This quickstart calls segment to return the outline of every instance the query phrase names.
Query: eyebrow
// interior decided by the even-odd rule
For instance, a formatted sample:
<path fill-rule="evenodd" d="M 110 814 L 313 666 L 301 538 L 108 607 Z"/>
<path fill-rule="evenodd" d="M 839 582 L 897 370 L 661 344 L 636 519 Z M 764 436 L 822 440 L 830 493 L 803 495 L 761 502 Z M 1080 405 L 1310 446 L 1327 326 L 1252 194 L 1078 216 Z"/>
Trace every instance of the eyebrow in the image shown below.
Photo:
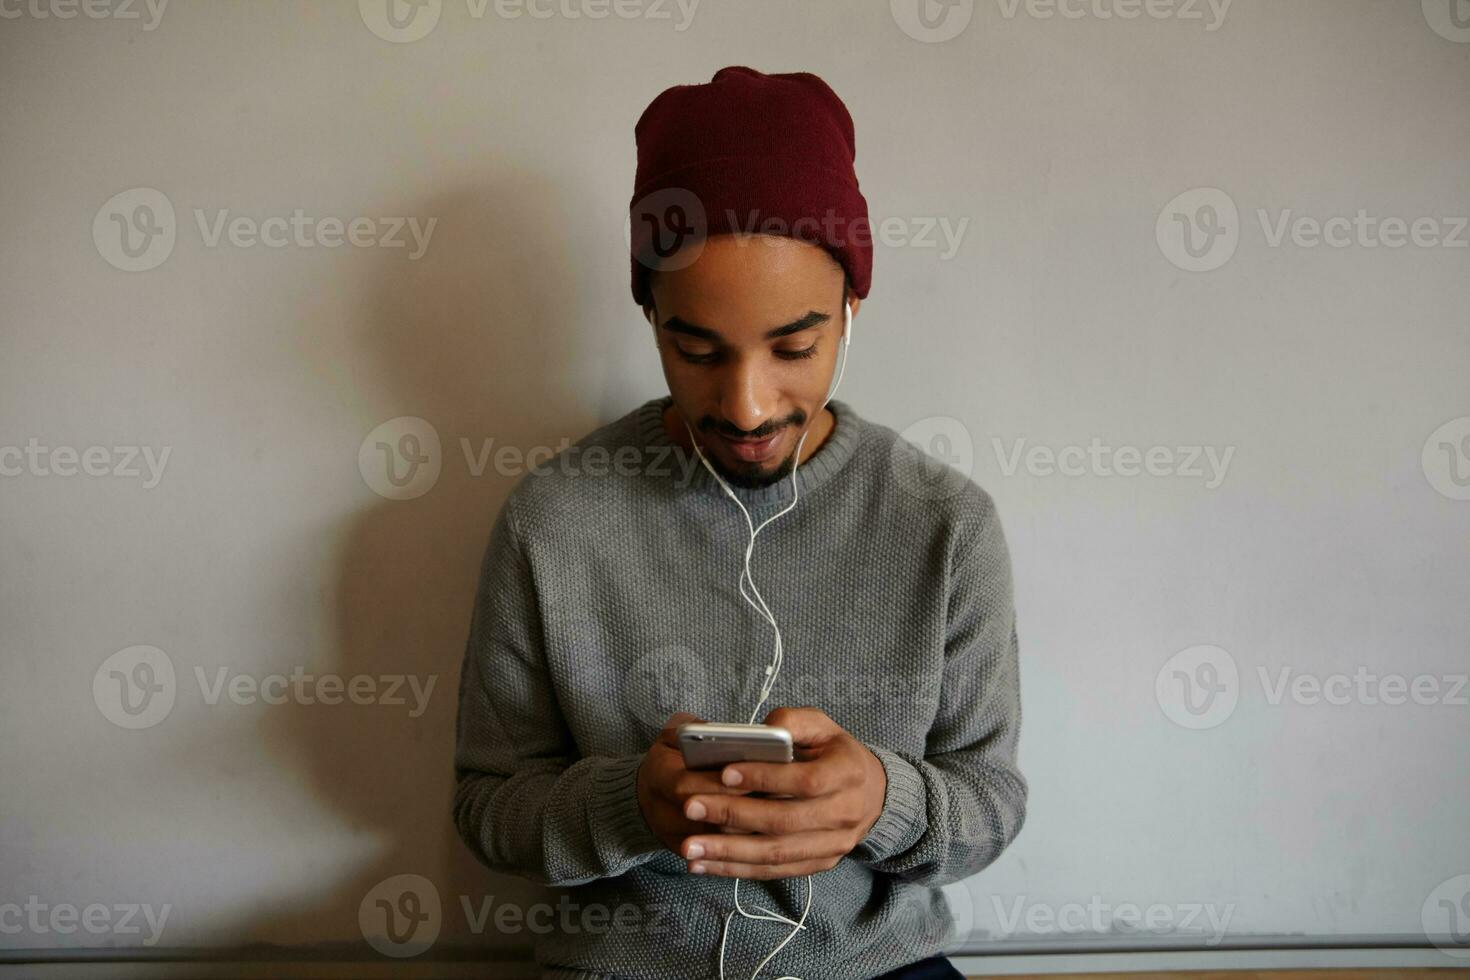
<path fill-rule="evenodd" d="M 787 324 L 770 329 L 764 335 L 764 339 L 773 340 L 823 324 L 831 318 L 829 314 L 816 311 L 811 311 L 800 318 Z M 724 339 L 720 333 L 707 327 L 689 322 L 675 315 L 667 318 L 661 325 L 663 329 L 714 342 L 720 342 Z"/>

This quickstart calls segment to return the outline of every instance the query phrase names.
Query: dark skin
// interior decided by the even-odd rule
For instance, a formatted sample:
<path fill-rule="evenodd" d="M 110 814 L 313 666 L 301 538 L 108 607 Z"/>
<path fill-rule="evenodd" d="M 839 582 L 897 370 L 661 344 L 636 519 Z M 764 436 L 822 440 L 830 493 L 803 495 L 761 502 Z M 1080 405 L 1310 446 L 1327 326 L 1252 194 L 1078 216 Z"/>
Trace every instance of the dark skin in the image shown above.
<path fill-rule="evenodd" d="M 698 258 L 689 265 L 652 274 L 654 335 L 673 402 L 665 416 L 665 428 L 678 447 L 693 453 L 684 420 L 700 439 L 700 448 L 723 478 L 738 485 L 761 486 L 789 475 L 792 463 L 805 464 L 835 429 L 835 416 L 822 404 L 836 371 L 844 320 L 841 303 L 845 296 L 856 319 L 862 300 L 846 288 L 842 268 L 823 248 L 789 237 L 716 235 L 699 245 Z M 780 433 L 769 462 L 747 462 L 736 455 L 718 435 L 762 437 Z M 773 340 L 765 336 L 770 330 L 802 322 L 806 327 Z M 809 426 L 799 462 L 794 455 L 798 441 Z M 714 336 L 695 336 L 683 331 L 688 324 Z"/>
<path fill-rule="evenodd" d="M 663 421 L 670 438 L 687 452 L 693 451 L 683 420 L 693 429 L 704 455 L 728 483 L 760 487 L 790 476 L 798 442 L 808 429 L 798 466 L 818 452 L 837 422 L 823 404 L 836 371 L 844 319 L 841 303 L 845 298 L 855 315 L 861 300 L 846 288 L 841 266 L 823 248 L 788 237 L 717 235 L 698 244 L 699 256 L 690 264 L 657 272 L 649 281 L 655 304 L 648 310 L 673 402 Z M 881 762 L 868 748 L 819 709 L 782 707 L 769 712 L 763 723 L 790 729 L 798 756 L 792 764 L 736 763 L 711 771 L 686 770 L 673 733 L 679 724 L 703 720 L 685 712 L 673 715 L 646 754 L 638 774 L 638 798 L 646 823 L 666 847 L 685 858 L 691 873 L 750 879 L 802 877 L 832 868 L 866 837 L 883 809 L 887 778 Z M 718 435 L 780 436 L 766 460 L 744 461 Z"/>

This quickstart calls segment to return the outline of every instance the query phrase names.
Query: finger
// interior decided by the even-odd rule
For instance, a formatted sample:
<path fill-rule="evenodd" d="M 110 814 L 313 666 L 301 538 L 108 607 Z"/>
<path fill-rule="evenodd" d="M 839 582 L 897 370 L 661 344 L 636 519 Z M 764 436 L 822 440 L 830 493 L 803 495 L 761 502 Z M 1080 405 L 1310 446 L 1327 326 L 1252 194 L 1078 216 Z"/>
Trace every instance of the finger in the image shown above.
<path fill-rule="evenodd" d="M 746 791 L 786 795 L 807 799 L 830 795 L 855 781 L 846 776 L 838 758 L 829 757 L 808 762 L 774 763 L 753 762 L 728 764 L 721 772 L 721 785 Z"/>
<path fill-rule="evenodd" d="M 840 813 L 833 813 L 836 808 L 830 798 L 809 801 L 795 800 L 775 800 L 742 796 L 700 794 L 689 798 L 683 807 L 687 818 L 721 826 L 728 825 L 767 834 L 789 834 L 809 830 L 836 829 L 844 826 Z"/>
<path fill-rule="evenodd" d="M 681 838 L 717 833 L 719 829 L 705 822 L 689 821 L 677 808 L 672 807 L 672 825 L 668 831 L 674 835 Z"/>
<path fill-rule="evenodd" d="M 803 745 L 821 745 L 845 731 L 824 712 L 814 707 L 782 707 L 773 710 L 765 717 L 764 724 L 787 729 L 792 734 L 793 743 Z"/>
<path fill-rule="evenodd" d="M 688 862 L 700 861 L 778 866 L 842 856 L 848 852 L 846 835 L 837 831 L 812 831 L 780 836 L 754 834 L 738 836 L 720 835 L 695 835 L 681 841 L 679 852 Z"/>
<path fill-rule="evenodd" d="M 727 786 L 721 783 L 719 770 L 691 770 L 686 768 L 680 750 L 659 743 L 651 749 L 656 755 L 657 774 L 654 780 L 655 792 L 677 807 L 681 807 L 687 798 L 698 793 L 706 793 L 730 795 L 745 795 L 750 791 L 744 788 Z"/>
<path fill-rule="evenodd" d="M 712 876 L 756 880 L 772 880 L 803 877 L 829 870 L 841 860 L 830 858 L 777 866 L 701 861 L 690 864 L 691 873 Z"/>
<path fill-rule="evenodd" d="M 744 795 L 750 792 L 747 788 L 740 786 L 726 786 L 720 780 L 720 772 L 712 770 L 684 770 L 670 783 L 670 794 L 679 800 L 681 806 L 685 798 L 700 793 L 707 793 L 733 795 Z"/>
<path fill-rule="evenodd" d="M 678 745 L 677 738 L 677 730 L 680 725 L 691 723 L 704 723 L 704 720 L 691 713 L 685 712 L 675 712 L 670 716 L 657 736 L 656 741 L 677 749 Z"/>
<path fill-rule="evenodd" d="M 676 751 L 660 748 L 665 757 L 660 761 L 652 779 L 653 792 L 672 807 L 681 812 L 687 799 L 696 794 L 743 795 L 746 791 L 736 788 L 723 786 L 719 781 L 717 771 L 697 771 L 685 769 L 680 755 Z"/>

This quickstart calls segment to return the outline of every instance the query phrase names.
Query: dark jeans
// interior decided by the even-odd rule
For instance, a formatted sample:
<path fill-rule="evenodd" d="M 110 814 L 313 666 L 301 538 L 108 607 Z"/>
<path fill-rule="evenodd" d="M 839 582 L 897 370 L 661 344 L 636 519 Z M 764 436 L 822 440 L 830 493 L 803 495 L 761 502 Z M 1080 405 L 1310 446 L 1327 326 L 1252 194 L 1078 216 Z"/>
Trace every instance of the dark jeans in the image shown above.
<path fill-rule="evenodd" d="M 944 956 L 933 956 L 886 973 L 874 980 L 964 980 L 963 976 Z"/>

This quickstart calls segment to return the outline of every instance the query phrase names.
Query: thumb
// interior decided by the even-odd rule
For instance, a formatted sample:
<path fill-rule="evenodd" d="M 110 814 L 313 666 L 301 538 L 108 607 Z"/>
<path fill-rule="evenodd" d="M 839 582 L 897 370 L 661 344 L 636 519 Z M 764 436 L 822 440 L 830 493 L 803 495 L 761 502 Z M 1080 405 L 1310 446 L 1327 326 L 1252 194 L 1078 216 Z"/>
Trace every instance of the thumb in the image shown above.
<path fill-rule="evenodd" d="M 787 729 L 791 734 L 795 745 L 819 746 L 825 744 L 844 731 L 841 727 L 820 709 L 808 707 L 791 708 L 783 707 L 772 710 L 765 718 L 764 724 Z"/>

